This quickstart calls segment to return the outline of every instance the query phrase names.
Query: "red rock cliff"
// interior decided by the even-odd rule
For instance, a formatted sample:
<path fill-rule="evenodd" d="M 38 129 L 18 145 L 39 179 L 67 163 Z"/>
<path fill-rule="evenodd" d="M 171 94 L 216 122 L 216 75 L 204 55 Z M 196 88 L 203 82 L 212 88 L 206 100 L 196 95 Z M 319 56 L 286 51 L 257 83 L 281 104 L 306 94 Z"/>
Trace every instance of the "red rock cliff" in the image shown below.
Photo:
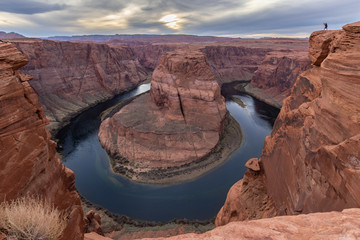
<path fill-rule="evenodd" d="M 83 215 L 80 200 L 74 186 L 74 175 L 71 170 L 65 168 L 56 156 L 55 143 L 51 141 L 49 132 L 45 126 L 48 122 L 38 101 L 38 97 L 29 84 L 30 76 L 17 72 L 19 68 L 27 64 L 27 59 L 11 43 L 0 43 L 0 156 L 0 199 L 9 201 L 27 194 L 33 194 L 38 195 L 46 199 L 52 203 L 59 209 L 70 213 L 70 217 L 62 239 L 66 240 L 71 239 L 83 239 Z"/>
<path fill-rule="evenodd" d="M 112 41 L 108 43 L 114 47 L 120 47 L 126 45 L 130 46 L 140 63 L 147 68 L 154 69 L 159 63 L 161 57 L 167 52 L 179 49 L 200 49 L 204 52 L 216 78 L 219 84 L 227 83 L 235 81 L 251 81 L 252 86 L 260 88 L 259 95 L 254 92 L 253 96 L 261 98 L 261 94 L 266 94 L 275 101 L 277 107 L 281 107 L 283 99 L 288 96 L 293 85 L 298 75 L 305 70 L 309 68 L 310 64 L 307 55 L 308 44 L 306 40 L 294 39 L 254 39 L 250 40 L 238 39 L 230 39 L 233 41 L 223 42 L 206 42 L 206 41 L 195 43 L 191 42 L 187 43 L 164 43 L 159 36 L 159 42 L 155 42 L 151 41 L 147 42 Z"/>
<path fill-rule="evenodd" d="M 150 93 L 139 97 L 123 108 L 112 117 L 105 120 L 101 125 L 99 133 L 100 143 L 113 155 L 119 155 L 127 159 L 130 163 L 128 167 L 136 167 L 140 169 L 163 168 L 179 166 L 199 160 L 210 152 L 218 144 L 223 127 L 226 110 L 224 98 L 220 95 L 220 89 L 203 54 L 198 51 L 178 51 L 167 53 L 161 60 L 159 66 L 154 70 Z"/>
<path fill-rule="evenodd" d="M 31 61 L 21 71 L 35 77 L 30 83 L 39 96 L 40 103 L 43 105 L 45 113 L 50 120 L 49 128 L 55 131 L 64 125 L 68 120 L 76 115 L 81 111 L 99 102 L 110 98 L 117 94 L 129 90 L 147 78 L 147 71 L 139 63 L 135 58 L 132 50 L 125 46 L 116 48 L 112 48 L 105 44 L 61 42 L 45 40 L 36 40 L 12 40 L 16 46 Z"/>
<path fill-rule="evenodd" d="M 271 136 L 266 138 L 260 161 L 260 166 L 263 173 L 265 190 L 274 203 L 280 214 L 292 214 L 338 210 L 360 206 L 360 159 L 360 26 L 360 22 L 346 25 L 340 31 L 319 31 L 312 34 L 309 40 L 310 44 L 309 55 L 313 67 L 299 76 L 292 90 L 290 97 L 285 100 L 284 105 L 275 123 Z M 223 219 L 231 219 L 232 209 L 228 207 L 220 212 L 217 219 L 217 225 L 227 224 Z M 227 199 L 227 206 L 234 206 L 234 202 L 248 193 L 239 193 Z M 252 197 L 248 196 L 250 203 Z M 232 221 L 237 219 L 232 217 Z"/>
<path fill-rule="evenodd" d="M 290 50 L 286 51 L 274 51 L 270 52 L 266 55 L 257 69 L 254 74 L 251 80 L 251 85 L 261 89 L 263 94 L 264 93 L 271 97 L 281 106 L 284 99 L 290 95 L 291 89 L 299 75 L 310 67 L 310 62 L 307 56 L 307 51 L 299 51 Z"/>

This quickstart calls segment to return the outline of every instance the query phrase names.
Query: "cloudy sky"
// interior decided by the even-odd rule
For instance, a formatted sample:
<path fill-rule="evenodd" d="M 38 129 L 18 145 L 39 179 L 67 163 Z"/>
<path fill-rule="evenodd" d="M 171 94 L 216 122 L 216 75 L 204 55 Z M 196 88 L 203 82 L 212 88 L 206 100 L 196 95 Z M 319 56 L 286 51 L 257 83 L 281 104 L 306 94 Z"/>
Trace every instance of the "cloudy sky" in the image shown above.
<path fill-rule="evenodd" d="M 296 37 L 306 37 L 313 31 L 323 28 L 322 23 L 327 22 L 330 29 L 338 29 L 348 23 L 360 21 L 360 0 L 354 0 L 0 0 L 0 31 L 13 31 L 30 37 L 42 37 L 60 35 L 107 34 L 186 34 L 241 37 L 291 36 Z"/>

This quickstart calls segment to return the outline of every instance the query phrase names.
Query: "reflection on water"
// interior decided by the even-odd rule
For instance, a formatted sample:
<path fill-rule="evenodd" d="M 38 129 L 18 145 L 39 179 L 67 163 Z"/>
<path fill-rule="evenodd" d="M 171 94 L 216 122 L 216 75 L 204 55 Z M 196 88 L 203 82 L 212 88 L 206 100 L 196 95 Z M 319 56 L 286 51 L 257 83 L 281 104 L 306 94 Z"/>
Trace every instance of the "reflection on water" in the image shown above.
<path fill-rule="evenodd" d="M 105 109 L 117 102 L 141 93 L 148 90 L 150 86 L 149 84 L 140 86 L 133 91 L 113 99 L 107 103 L 101 104 L 85 112 L 72 121 L 71 125 L 59 133 L 63 150 L 64 157 L 63 161 L 66 166 L 74 171 L 76 179 L 76 187 L 80 193 L 90 201 L 111 211 L 140 220 L 161 221 L 167 221 L 176 218 L 182 218 L 204 220 L 210 219 L 217 214 L 224 202 L 229 188 L 242 177 L 246 169 L 244 165 L 249 158 L 260 156 L 265 136 L 270 134 L 273 122 L 277 114 L 274 109 L 246 95 L 238 96 L 246 105 L 245 109 L 232 101 L 227 101 L 226 106 L 228 110 L 241 126 L 244 135 L 243 142 L 239 149 L 234 152 L 224 164 L 197 179 L 183 183 L 168 185 L 156 185 L 135 183 L 123 177 L 113 173 L 109 165 L 109 159 L 106 152 L 101 146 L 97 136 L 100 123 L 98 116 Z"/>

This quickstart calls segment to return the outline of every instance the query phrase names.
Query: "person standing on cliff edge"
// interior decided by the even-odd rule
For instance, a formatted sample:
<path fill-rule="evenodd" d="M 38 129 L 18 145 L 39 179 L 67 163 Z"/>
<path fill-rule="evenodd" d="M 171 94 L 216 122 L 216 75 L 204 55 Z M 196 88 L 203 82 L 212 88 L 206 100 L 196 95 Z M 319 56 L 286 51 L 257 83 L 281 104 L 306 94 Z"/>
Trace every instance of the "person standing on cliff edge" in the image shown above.
<path fill-rule="evenodd" d="M 324 30 L 327 30 L 328 29 L 328 25 L 326 21 L 324 24 L 323 22 L 324 26 Z"/>

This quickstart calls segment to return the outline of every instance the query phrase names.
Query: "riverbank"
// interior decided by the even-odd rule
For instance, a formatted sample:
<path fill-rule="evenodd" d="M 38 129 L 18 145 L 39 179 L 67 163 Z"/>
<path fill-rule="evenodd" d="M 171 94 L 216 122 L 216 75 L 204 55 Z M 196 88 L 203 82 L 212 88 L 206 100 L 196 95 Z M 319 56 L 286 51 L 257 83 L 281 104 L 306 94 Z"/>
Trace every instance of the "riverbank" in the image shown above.
<path fill-rule="evenodd" d="M 245 171 L 244 165 L 247 159 L 258 156 L 262 148 L 264 137 L 270 133 L 272 121 L 276 116 L 266 110 L 267 106 L 257 103 L 258 101 L 249 96 L 241 97 L 243 107 L 231 101 L 227 102 L 228 110 L 242 128 L 242 142 L 240 147 L 220 166 L 199 178 L 179 184 L 163 185 L 139 184 L 111 172 L 108 156 L 99 143 L 97 135 L 97 130 L 100 124 L 99 115 L 105 110 L 113 106 L 120 101 L 123 101 L 145 91 L 150 86 L 140 86 L 137 90 L 100 106 L 95 107 L 81 114 L 63 133 L 62 144 L 63 162 L 66 166 L 74 171 L 76 178 L 76 187 L 81 194 L 91 201 L 116 213 L 128 215 L 136 219 L 151 221 L 168 221 L 172 219 L 198 219 L 205 220 L 213 218 L 219 210 L 231 185 L 239 179 Z"/>
<path fill-rule="evenodd" d="M 240 147 L 242 139 L 242 134 L 241 127 L 233 117 L 227 111 L 225 119 L 224 131 L 219 142 L 211 152 L 206 156 L 194 162 L 175 167 L 159 168 L 151 169 L 147 171 L 142 169 L 135 168 L 128 165 L 124 166 L 117 163 L 124 161 L 124 159 L 120 156 L 111 156 L 108 152 L 113 172 L 126 177 L 136 182 L 151 184 L 171 184 L 183 182 L 191 180 L 201 176 L 224 163 L 233 152 Z M 125 104 L 120 103 L 116 108 L 117 110 Z M 112 115 L 107 112 L 106 116 Z"/>
<path fill-rule="evenodd" d="M 85 215 L 88 211 L 92 210 L 99 214 L 101 218 L 101 227 L 106 236 L 117 240 L 134 239 L 148 237 L 166 237 L 189 233 L 202 233 L 210 230 L 214 228 L 214 221 L 215 217 L 209 220 L 204 221 L 181 219 L 175 219 L 171 221 L 165 222 L 141 221 L 135 220 L 129 217 L 113 213 L 105 209 L 90 202 L 79 194 L 81 198 L 82 206 Z"/>

